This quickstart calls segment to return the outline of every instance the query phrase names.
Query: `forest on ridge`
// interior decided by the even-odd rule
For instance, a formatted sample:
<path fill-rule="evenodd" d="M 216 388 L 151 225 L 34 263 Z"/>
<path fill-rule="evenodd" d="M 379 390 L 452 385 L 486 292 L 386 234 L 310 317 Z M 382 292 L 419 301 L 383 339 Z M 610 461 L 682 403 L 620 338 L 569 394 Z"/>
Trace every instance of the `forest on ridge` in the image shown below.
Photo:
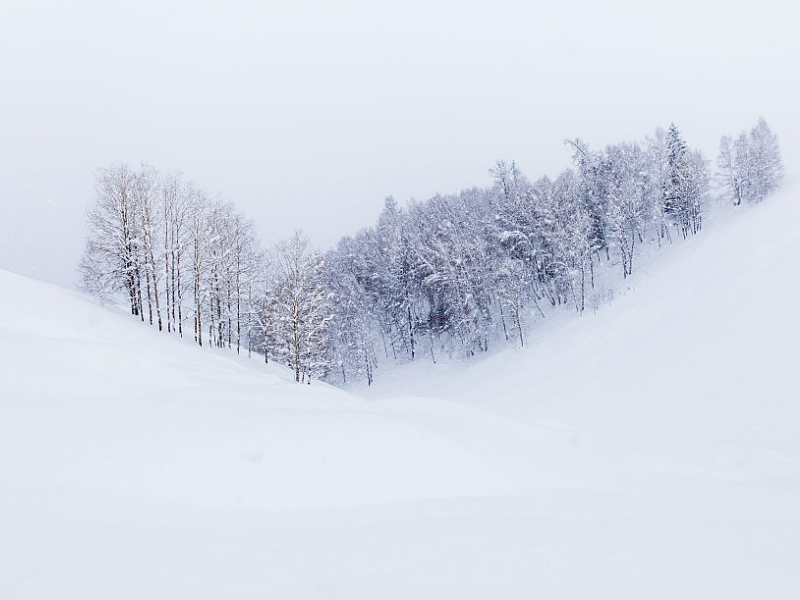
<path fill-rule="evenodd" d="M 253 224 L 230 203 L 210 197 L 202 188 L 178 174 L 118 163 L 97 171 L 96 200 L 88 214 L 89 235 L 80 268 L 81 286 L 104 303 L 123 296 L 133 315 L 163 332 L 193 339 L 197 344 L 256 354 L 292 368 L 297 383 L 323 378 L 338 385 L 360 380 L 372 383 L 379 364 L 419 360 L 437 361 L 440 356 L 472 357 L 500 344 L 527 344 L 526 316 L 547 306 L 566 306 L 578 312 L 586 310 L 595 294 L 597 269 L 611 266 L 621 280 L 634 273 L 642 247 L 676 243 L 701 231 L 712 189 L 736 206 L 761 201 L 780 184 L 783 172 L 777 139 L 763 119 L 735 138 L 723 137 L 714 168 L 700 152 L 689 147 L 677 126 L 657 130 L 640 142 L 614 144 L 595 151 L 579 139 L 569 140 L 574 165 L 555 178 L 527 179 L 514 162 L 499 161 L 491 170 L 493 184 L 402 206 L 389 196 L 376 223 L 321 254 L 300 231 L 266 250 L 258 243 Z"/>

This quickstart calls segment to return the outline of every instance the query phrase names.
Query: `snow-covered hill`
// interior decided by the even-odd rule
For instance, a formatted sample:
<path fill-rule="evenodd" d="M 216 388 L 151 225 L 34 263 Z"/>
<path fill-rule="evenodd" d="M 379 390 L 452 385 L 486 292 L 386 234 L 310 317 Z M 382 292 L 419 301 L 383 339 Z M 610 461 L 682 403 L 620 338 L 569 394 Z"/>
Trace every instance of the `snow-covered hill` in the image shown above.
<path fill-rule="evenodd" d="M 714 221 L 700 234 L 664 250 L 627 281 L 630 288 L 596 314 L 577 318 L 557 316 L 552 323 L 539 323 L 525 352 L 503 351 L 471 368 L 416 365 L 382 374 L 368 394 L 376 398 L 406 393 L 453 399 L 541 427 L 553 428 L 594 453 L 613 450 L 622 459 L 641 459 L 660 469 L 693 470 L 736 477 L 763 476 L 769 473 L 800 473 L 797 460 L 800 456 L 800 321 L 796 303 L 800 293 L 800 182 L 794 182 L 759 205 L 717 211 Z"/>
<path fill-rule="evenodd" d="M 507 351 L 468 367 L 416 366 L 383 378 L 365 399 L 323 385 L 299 386 L 289 382 L 280 368 L 183 343 L 72 293 L 4 272 L 0 279 L 0 598 L 170 598 L 437 598 L 796 598 L 800 592 L 800 382 L 798 371 L 797 266 L 800 262 L 800 190 L 788 184 L 783 192 L 675 247 L 631 281 L 632 289 L 596 314 L 541 328 L 533 347 L 523 352 Z"/>

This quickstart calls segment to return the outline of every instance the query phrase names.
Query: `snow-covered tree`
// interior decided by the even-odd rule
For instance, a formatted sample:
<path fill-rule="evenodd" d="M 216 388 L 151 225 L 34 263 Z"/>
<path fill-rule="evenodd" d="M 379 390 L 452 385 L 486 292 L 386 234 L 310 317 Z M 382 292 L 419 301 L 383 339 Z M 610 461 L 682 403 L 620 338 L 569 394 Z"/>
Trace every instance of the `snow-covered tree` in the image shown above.
<path fill-rule="evenodd" d="M 158 237 L 161 233 L 160 212 L 157 205 L 158 185 L 158 173 L 150 166 L 142 165 L 141 170 L 135 174 L 133 189 L 133 196 L 139 234 L 138 244 L 141 254 L 141 263 L 145 281 L 146 298 L 148 306 L 149 324 L 154 325 L 153 306 L 156 310 L 156 320 L 159 331 L 163 329 L 160 298 L 158 283 L 161 275 L 160 263 L 156 264 L 157 245 L 160 249 L 160 243 Z"/>
<path fill-rule="evenodd" d="M 176 331 L 183 336 L 183 297 L 186 283 L 182 269 L 186 259 L 188 239 L 187 234 L 191 211 L 196 202 L 197 191 L 194 185 L 186 181 L 178 174 L 168 174 L 162 179 L 161 187 L 164 234 L 163 235 L 164 247 L 163 254 L 165 293 L 165 302 L 168 332 Z"/>
<path fill-rule="evenodd" d="M 312 250 L 305 235 L 298 231 L 290 238 L 281 242 L 276 246 L 274 259 L 276 272 L 275 309 L 272 326 L 278 342 L 276 352 L 294 372 L 295 382 L 310 382 L 312 377 L 321 377 L 330 370 L 329 342 L 332 314 L 329 304 L 329 293 L 324 289 L 322 274 L 324 262 L 320 254 Z"/>
<path fill-rule="evenodd" d="M 700 153 L 690 151 L 677 127 L 672 123 L 667 133 L 666 153 L 667 174 L 663 189 L 663 209 L 666 214 L 676 225 L 684 238 L 699 231 L 702 224 L 702 206 L 708 190 L 708 179 L 705 161 Z"/>
<path fill-rule="evenodd" d="M 96 298 L 101 305 L 105 304 L 113 294 L 115 283 L 113 276 L 113 269 L 108 260 L 108 256 L 95 239 L 88 239 L 78 269 L 79 278 L 78 287 Z"/>
<path fill-rule="evenodd" d="M 91 260 L 95 265 L 104 264 L 106 269 L 106 275 L 116 288 L 125 292 L 130 303 L 131 313 L 144 319 L 142 308 L 141 281 L 142 268 L 140 246 L 141 239 L 134 191 L 137 181 L 137 175 L 127 164 L 121 163 L 99 170 L 96 179 L 96 199 L 88 214 L 88 222 L 90 230 L 88 249 L 92 254 Z"/>
<path fill-rule="evenodd" d="M 734 141 L 728 135 L 722 138 L 717 165 L 717 181 L 724 194 L 736 205 L 746 202 L 758 202 L 777 188 L 781 183 L 783 176 L 783 170 L 777 138 L 770 129 L 765 120 L 761 118 L 755 127 L 748 132 L 743 131 Z"/>
<path fill-rule="evenodd" d="M 122 163 L 98 171 L 96 201 L 89 213 L 90 234 L 79 270 L 83 288 L 104 301 L 115 292 L 124 292 L 133 315 L 169 332 L 183 333 L 184 320 L 191 316 L 197 344 L 263 353 L 264 360 L 288 365 L 297 383 L 327 376 L 333 381 L 373 383 L 378 361 L 435 360 L 441 354 L 466 358 L 487 350 L 495 340 L 527 345 L 533 315 L 545 316 L 544 307 L 568 306 L 581 313 L 596 293 L 596 272 L 605 265 L 622 265 L 622 279 L 631 275 L 643 245 L 670 242 L 673 227 L 683 238 L 700 231 L 708 187 L 706 159 L 688 146 L 675 125 L 644 140 L 611 145 L 597 152 L 579 139 L 569 141 L 574 165 L 554 178 L 527 179 L 514 162 L 498 161 L 490 171 L 493 184 L 402 206 L 388 196 L 375 225 L 344 239 L 324 256 L 312 250 L 306 237 L 298 233 L 266 253 L 260 250 L 252 225 L 230 203 L 210 199 L 204 191 L 176 174 L 162 174 L 144 165 L 137 171 Z M 752 130 L 722 141 L 717 180 L 734 203 L 759 201 L 779 185 L 783 172 L 776 138 L 762 119 Z"/>

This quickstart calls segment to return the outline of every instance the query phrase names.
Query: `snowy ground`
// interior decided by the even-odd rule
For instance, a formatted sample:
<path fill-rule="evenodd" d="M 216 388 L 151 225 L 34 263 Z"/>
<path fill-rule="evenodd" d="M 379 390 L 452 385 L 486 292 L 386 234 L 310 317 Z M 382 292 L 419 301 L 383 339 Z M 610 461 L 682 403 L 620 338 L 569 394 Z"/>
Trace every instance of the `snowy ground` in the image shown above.
<path fill-rule="evenodd" d="M 597 314 L 542 327 L 526 351 L 507 350 L 473 366 L 417 366 L 381 375 L 376 386 L 355 396 L 323 385 L 293 386 L 279 369 L 179 342 L 70 292 L 0 271 L 0 598 L 138 599 L 215 598 L 468 599 L 472 598 L 793 599 L 800 596 L 800 379 L 798 369 L 797 266 L 800 262 L 800 186 L 787 184 L 786 191 L 674 248 L 631 280 L 632 289 Z"/>

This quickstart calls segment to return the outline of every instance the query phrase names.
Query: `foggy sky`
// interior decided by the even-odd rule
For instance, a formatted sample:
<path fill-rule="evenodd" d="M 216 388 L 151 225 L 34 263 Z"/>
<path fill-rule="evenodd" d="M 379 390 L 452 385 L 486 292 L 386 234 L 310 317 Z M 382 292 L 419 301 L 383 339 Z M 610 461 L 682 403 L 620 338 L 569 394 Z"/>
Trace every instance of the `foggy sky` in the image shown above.
<path fill-rule="evenodd" d="M 580 136 L 594 146 L 638 138 L 674 120 L 689 143 L 715 158 L 720 135 L 750 127 L 763 114 L 779 137 L 789 172 L 800 155 L 798 10 L 789 2 L 633 2 L 292 2 L 135 2 L 6 0 L 0 4 L 0 267 L 71 287 L 85 236 L 84 215 L 94 196 L 93 171 L 116 161 L 146 162 L 166 170 L 179 170 L 210 192 L 232 202 L 255 222 L 266 245 L 302 227 L 321 249 L 373 222 L 389 193 L 402 202 L 489 183 L 488 170 L 498 158 L 515 159 L 527 176 L 555 175 L 570 164 L 563 138 Z"/>

